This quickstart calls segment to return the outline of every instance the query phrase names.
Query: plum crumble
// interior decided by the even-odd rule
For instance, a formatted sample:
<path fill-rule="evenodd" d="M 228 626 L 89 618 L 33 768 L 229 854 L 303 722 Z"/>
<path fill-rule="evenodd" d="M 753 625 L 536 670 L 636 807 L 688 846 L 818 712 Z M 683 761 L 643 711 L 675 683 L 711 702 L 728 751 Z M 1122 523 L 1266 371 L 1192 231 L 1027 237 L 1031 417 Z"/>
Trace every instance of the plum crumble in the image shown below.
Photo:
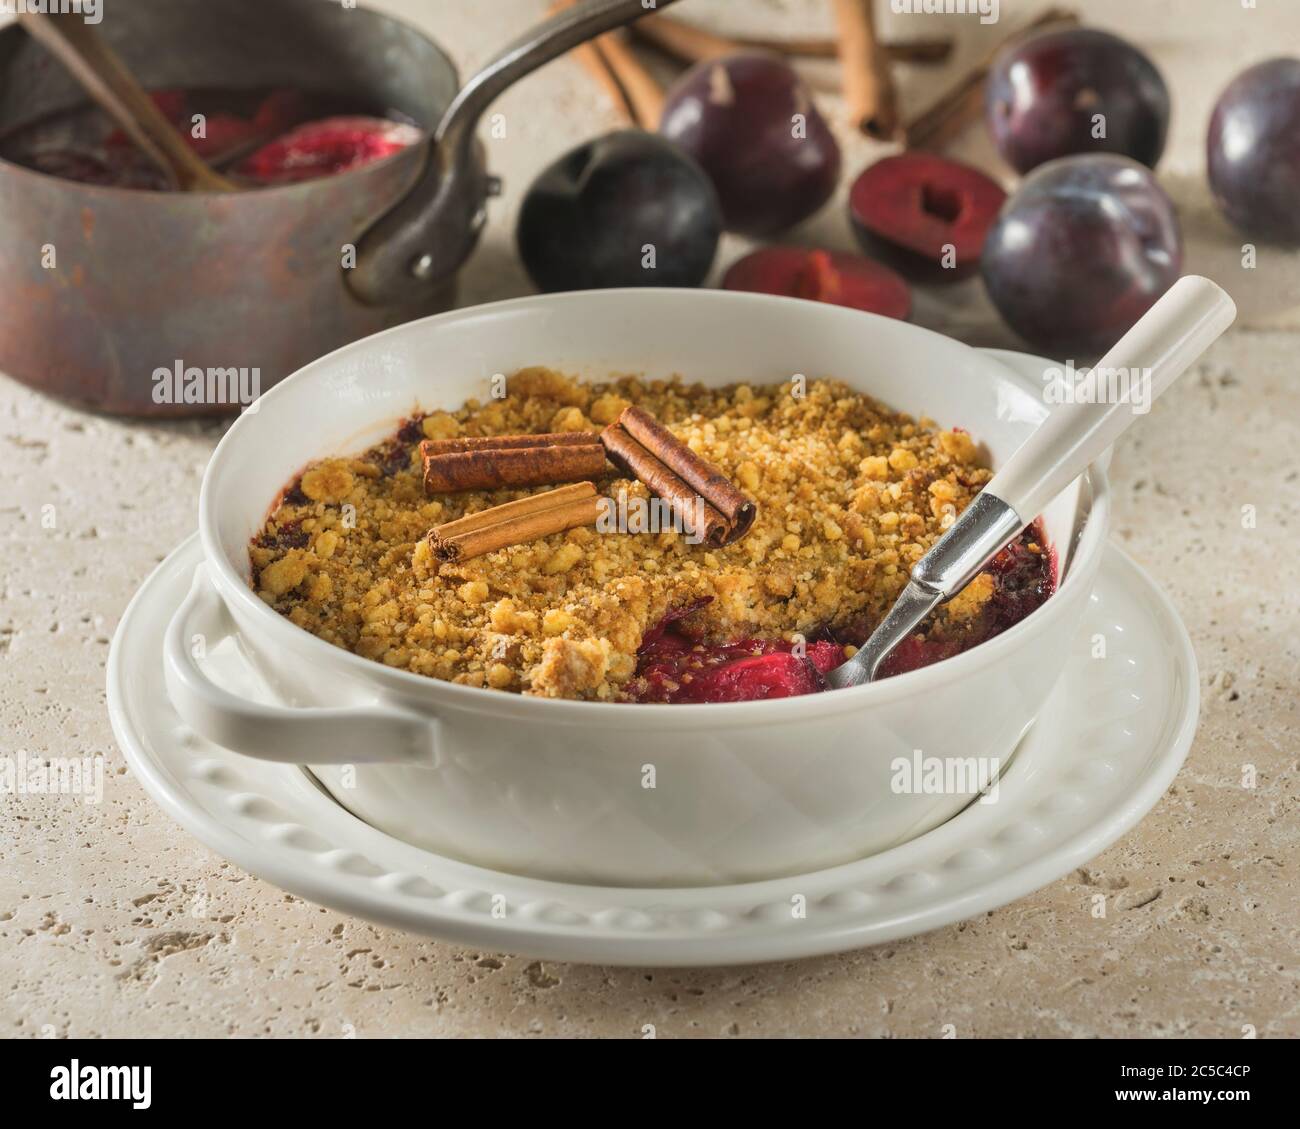
<path fill-rule="evenodd" d="M 411 417 L 386 441 L 360 454 L 314 462 L 287 487 L 250 547 L 253 587 L 269 606 L 324 640 L 386 665 L 462 684 L 548 697 L 608 701 L 714 701 L 783 696 L 822 689 L 822 676 L 869 633 L 903 588 L 910 568 L 990 479 L 971 435 L 896 413 L 834 380 L 708 388 L 679 380 L 647 382 L 630 376 L 590 385 L 549 369 L 531 367 L 513 375 L 504 397 Z M 745 537 L 721 548 L 694 543 L 675 529 L 617 532 L 587 525 L 450 563 L 436 558 L 425 535 L 433 526 L 531 495 L 531 489 L 425 494 L 419 451 L 420 440 L 601 430 L 631 404 L 648 411 L 758 504 L 758 519 Z M 1051 559 L 1033 527 L 990 569 L 939 611 L 901 663 L 921 664 L 965 649 L 1001 630 L 1046 599 L 1052 588 Z M 610 468 L 595 488 L 630 512 L 650 500 L 645 485 Z"/>

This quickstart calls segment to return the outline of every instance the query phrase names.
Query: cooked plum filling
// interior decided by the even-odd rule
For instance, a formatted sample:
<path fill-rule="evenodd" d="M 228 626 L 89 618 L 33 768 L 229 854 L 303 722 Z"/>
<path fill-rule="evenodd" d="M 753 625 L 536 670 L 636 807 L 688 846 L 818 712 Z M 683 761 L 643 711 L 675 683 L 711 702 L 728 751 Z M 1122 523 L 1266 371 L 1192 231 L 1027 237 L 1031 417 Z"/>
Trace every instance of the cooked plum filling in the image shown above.
<path fill-rule="evenodd" d="M 199 156 L 248 187 L 284 185 L 334 175 L 375 162 L 419 142 L 421 131 L 404 122 L 366 115 L 353 99 L 287 88 L 269 89 L 169 89 L 152 92 L 151 99 Z M 53 176 L 94 185 L 162 191 L 171 187 L 165 174 L 99 108 L 82 106 L 49 115 L 0 140 L 0 157 Z"/>
<path fill-rule="evenodd" d="M 645 636 L 640 649 L 636 674 L 627 687 L 628 697 L 641 702 L 687 703 L 751 701 L 819 692 L 827 688 L 824 676 L 851 655 L 870 633 L 870 625 L 860 620 L 814 632 L 812 638 L 795 641 L 751 639 L 715 644 L 693 637 L 687 625 L 695 607 L 672 612 Z M 883 678 L 904 673 L 956 655 L 998 635 L 1024 618 L 1050 596 L 1055 586 L 1053 561 L 1036 522 L 997 556 L 987 571 L 974 581 L 982 605 L 978 613 L 956 625 L 940 619 L 925 623 L 887 658 L 882 669 Z"/>
<path fill-rule="evenodd" d="M 279 614 L 334 645 L 395 668 L 464 685 L 548 697 L 598 701 L 689 702 L 748 700 L 820 691 L 825 673 L 868 636 L 906 584 L 909 570 L 991 478 L 972 435 L 891 411 L 836 380 L 718 387 L 624 377 L 593 385 L 537 367 L 514 374 L 501 397 L 407 418 L 389 439 L 357 455 L 329 457 L 307 466 L 286 488 L 250 547 L 252 587 Z M 889 660 L 892 674 L 969 649 L 1023 618 L 1052 592 L 1052 562 L 1033 527 Z M 678 526 L 666 521 L 659 491 L 679 488 L 693 456 L 707 465 L 700 514 Z M 639 417 L 647 421 L 645 458 L 630 459 L 609 448 L 610 427 Z M 602 442 L 610 459 L 598 475 L 585 459 L 551 457 L 543 448 L 570 445 L 578 452 Z M 554 463 L 558 481 L 542 482 L 537 468 Z"/>

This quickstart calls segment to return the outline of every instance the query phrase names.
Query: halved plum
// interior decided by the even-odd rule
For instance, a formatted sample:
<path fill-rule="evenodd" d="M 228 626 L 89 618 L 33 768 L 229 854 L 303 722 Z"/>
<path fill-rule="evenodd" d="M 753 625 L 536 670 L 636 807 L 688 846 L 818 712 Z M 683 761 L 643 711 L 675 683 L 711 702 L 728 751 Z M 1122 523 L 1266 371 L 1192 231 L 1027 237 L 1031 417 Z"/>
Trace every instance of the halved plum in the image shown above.
<path fill-rule="evenodd" d="M 849 193 L 849 211 L 854 230 L 864 250 L 885 260 L 909 278 L 927 282 L 951 282 L 976 274 L 986 238 L 1007 196 L 996 182 L 972 166 L 933 154 L 914 152 L 887 157 L 868 167 L 856 180 Z"/>
<path fill-rule="evenodd" d="M 903 320 L 909 317 L 911 310 L 911 293 L 908 284 L 888 267 L 859 255 L 789 246 L 773 246 L 759 249 L 743 257 L 729 268 L 721 284 L 727 289 L 790 296 L 845 306 Z"/>

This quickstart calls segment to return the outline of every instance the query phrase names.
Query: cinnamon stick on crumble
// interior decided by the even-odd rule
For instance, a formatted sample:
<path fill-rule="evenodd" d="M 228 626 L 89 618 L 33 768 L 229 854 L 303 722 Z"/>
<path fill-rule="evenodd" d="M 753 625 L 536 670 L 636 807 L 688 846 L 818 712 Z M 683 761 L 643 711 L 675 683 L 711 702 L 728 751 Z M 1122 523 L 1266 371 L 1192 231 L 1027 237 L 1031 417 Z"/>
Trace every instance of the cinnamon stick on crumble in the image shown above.
<path fill-rule="evenodd" d="M 654 493 L 673 503 L 690 533 L 715 546 L 727 545 L 743 537 L 752 525 L 757 513 L 755 503 L 746 497 L 714 466 L 699 456 L 648 413 L 634 406 L 624 410 L 616 421 L 602 432 L 601 439 L 612 462 L 634 475 Z"/>
<path fill-rule="evenodd" d="M 452 562 L 468 559 L 512 545 L 524 543 L 578 526 L 594 524 L 598 518 L 600 500 L 593 482 L 582 482 L 488 509 L 433 528 L 425 537 L 438 560 Z"/>
<path fill-rule="evenodd" d="M 567 432 L 550 434 L 478 437 L 423 441 L 420 445 L 426 493 L 433 494 L 552 484 L 600 477 L 605 471 L 605 453 L 596 432 Z"/>

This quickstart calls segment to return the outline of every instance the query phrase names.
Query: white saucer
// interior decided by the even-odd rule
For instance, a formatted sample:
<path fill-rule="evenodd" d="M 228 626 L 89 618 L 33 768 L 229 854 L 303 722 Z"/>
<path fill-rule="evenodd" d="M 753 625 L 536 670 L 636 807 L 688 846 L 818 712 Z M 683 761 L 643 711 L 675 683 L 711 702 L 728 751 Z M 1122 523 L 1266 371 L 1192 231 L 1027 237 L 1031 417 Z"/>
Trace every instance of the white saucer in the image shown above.
<path fill-rule="evenodd" d="M 389 925 L 481 948 L 560 960 L 633 965 L 707 965 L 784 959 L 845 950 L 916 934 L 1004 905 L 1081 866 L 1137 823 L 1162 795 L 1184 760 L 1197 723 L 1198 681 L 1191 644 L 1172 606 L 1142 571 L 1118 549 L 1108 549 L 1089 611 L 1059 684 L 1001 780 L 997 803 L 972 805 L 949 823 L 905 845 L 854 863 L 796 877 L 737 886 L 684 889 L 623 889 L 562 884 L 495 872 L 425 852 L 365 825 L 324 793 L 302 769 L 247 758 L 201 740 L 181 723 L 164 691 L 161 643 L 166 625 L 187 591 L 201 551 L 194 536 L 169 556 L 144 584 L 120 622 L 109 657 L 107 692 L 113 728 L 131 769 L 158 803 L 199 840 L 244 869 L 304 898 Z M 218 679 L 255 697 L 270 693 L 234 649 L 209 658 Z M 1097 636 L 1105 638 L 1106 658 L 1092 657 Z"/>

